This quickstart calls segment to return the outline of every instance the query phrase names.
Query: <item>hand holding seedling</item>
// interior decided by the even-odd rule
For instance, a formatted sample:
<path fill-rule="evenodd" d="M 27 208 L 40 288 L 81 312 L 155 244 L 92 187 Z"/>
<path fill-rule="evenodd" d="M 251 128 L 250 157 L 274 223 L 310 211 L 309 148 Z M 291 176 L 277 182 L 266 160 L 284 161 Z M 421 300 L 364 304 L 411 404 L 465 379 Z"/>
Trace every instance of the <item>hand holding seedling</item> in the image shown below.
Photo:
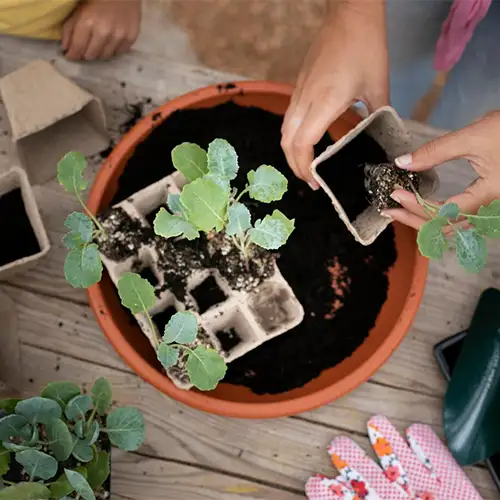
<path fill-rule="evenodd" d="M 477 272 L 483 268 L 486 262 L 487 252 L 485 237 L 500 238 L 500 144 L 498 140 L 500 132 L 500 112 L 493 112 L 461 130 L 447 134 L 425 145 L 411 155 L 406 155 L 397 159 L 396 163 L 399 167 L 416 172 L 427 170 L 447 161 L 462 158 L 467 159 L 480 177 L 463 192 L 450 198 L 443 204 L 423 200 L 418 194 L 396 189 L 392 196 L 404 208 L 387 210 L 384 212 L 396 220 L 419 230 L 419 246 L 422 254 L 430 258 L 441 258 L 448 245 L 446 234 L 453 233 L 456 242 L 458 259 L 461 265 L 470 271 Z"/>

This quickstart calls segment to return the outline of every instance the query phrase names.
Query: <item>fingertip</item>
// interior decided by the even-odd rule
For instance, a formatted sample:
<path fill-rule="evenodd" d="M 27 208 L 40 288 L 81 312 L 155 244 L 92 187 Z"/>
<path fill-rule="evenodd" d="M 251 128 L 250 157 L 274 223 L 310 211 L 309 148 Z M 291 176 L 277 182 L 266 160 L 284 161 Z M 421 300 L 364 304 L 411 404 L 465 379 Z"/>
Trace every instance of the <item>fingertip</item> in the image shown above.
<path fill-rule="evenodd" d="M 403 155 L 395 159 L 395 163 L 399 168 L 404 169 L 411 169 L 413 162 L 413 158 L 412 154 L 407 154 Z"/>

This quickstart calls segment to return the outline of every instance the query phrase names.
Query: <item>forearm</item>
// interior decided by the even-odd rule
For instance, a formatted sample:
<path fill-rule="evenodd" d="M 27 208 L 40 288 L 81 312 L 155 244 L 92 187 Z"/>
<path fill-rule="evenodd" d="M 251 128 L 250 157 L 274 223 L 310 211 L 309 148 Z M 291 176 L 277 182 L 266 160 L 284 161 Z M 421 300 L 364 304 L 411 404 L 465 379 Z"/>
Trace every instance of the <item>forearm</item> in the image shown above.
<path fill-rule="evenodd" d="M 385 31 L 386 19 L 386 0 L 328 0 L 328 17 L 331 19 L 342 17 L 347 22 L 362 22 L 368 20 L 380 25 Z"/>

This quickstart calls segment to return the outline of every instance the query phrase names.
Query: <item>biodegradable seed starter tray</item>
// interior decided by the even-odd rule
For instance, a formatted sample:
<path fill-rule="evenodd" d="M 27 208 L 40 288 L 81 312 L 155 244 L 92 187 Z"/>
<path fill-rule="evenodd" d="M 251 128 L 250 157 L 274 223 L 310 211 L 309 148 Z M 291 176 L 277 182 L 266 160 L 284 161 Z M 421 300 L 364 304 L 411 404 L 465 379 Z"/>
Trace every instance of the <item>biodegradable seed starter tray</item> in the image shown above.
<path fill-rule="evenodd" d="M 274 273 L 250 291 L 238 291 L 231 288 L 226 280 L 216 269 L 210 268 L 193 270 L 187 279 L 186 296 L 183 303 L 166 287 L 158 245 L 164 239 L 158 235 L 152 241 L 130 249 L 130 255 L 122 261 L 113 261 L 101 252 L 102 261 L 116 287 L 123 273 L 140 269 L 149 268 L 157 280 L 156 288 L 157 302 L 148 312 L 153 318 L 154 331 L 143 313 L 134 315 L 142 331 L 156 350 L 162 335 L 154 323 L 154 316 L 159 314 L 173 307 L 176 311 L 189 310 L 194 313 L 198 321 L 200 332 L 193 346 L 201 343 L 218 351 L 228 364 L 265 342 L 282 334 L 298 325 L 304 317 L 304 310 L 291 288 L 280 272 L 278 266 L 274 263 Z M 147 215 L 158 210 L 166 202 L 168 194 L 178 194 L 186 182 L 182 174 L 176 172 L 141 190 L 112 208 L 120 208 L 132 219 L 138 222 L 143 228 L 150 227 L 146 219 Z M 201 312 L 193 293 L 203 282 L 211 277 L 214 279 L 218 287 L 226 298 L 206 310 Z M 179 388 L 186 389 L 192 388 L 184 368 L 185 361 L 182 356 L 177 364 L 166 371 L 168 375 Z M 216 333 L 235 331 L 240 341 L 225 352 Z M 102 221 L 104 227 L 109 226 L 105 217 Z M 123 233 L 123 241 L 129 241 L 127 235 Z"/>

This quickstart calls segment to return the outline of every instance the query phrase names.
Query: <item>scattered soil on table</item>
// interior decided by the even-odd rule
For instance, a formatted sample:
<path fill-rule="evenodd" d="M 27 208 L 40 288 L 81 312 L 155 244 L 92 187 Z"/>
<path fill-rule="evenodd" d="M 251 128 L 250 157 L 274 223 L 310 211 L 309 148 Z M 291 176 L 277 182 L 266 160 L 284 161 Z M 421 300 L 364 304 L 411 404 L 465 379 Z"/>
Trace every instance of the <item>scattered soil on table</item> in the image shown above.
<path fill-rule="evenodd" d="M 213 276 L 210 276 L 201 283 L 201 284 L 191 291 L 191 294 L 194 298 L 198 306 L 198 310 L 199 314 L 202 314 L 212 307 L 225 301 L 227 297 L 217 284 Z"/>
<path fill-rule="evenodd" d="M 39 244 L 25 209 L 22 197 L 21 189 L 17 188 L 5 194 L 0 196 L 0 211 L 2 218 L 1 228 L 4 240 L 2 245 L 0 245 L 0 267 L 23 258 L 36 254 L 41 251 Z"/>
<path fill-rule="evenodd" d="M 194 142 L 205 148 L 215 138 L 224 138 L 234 146 L 239 156 L 240 172 L 235 184 L 241 189 L 245 183 L 246 173 L 262 164 L 272 164 L 288 178 L 289 190 L 281 201 L 269 204 L 260 204 L 245 197 L 244 201 L 252 212 L 253 220 L 278 209 L 291 218 L 295 218 L 295 229 L 288 242 L 276 255 L 279 268 L 305 309 L 305 317 L 302 323 L 288 332 L 265 343 L 229 365 L 225 382 L 246 385 L 258 394 L 283 392 L 303 385 L 352 354 L 363 342 L 374 325 L 380 310 L 387 297 L 388 281 L 387 272 L 396 259 L 393 228 L 389 227 L 371 246 L 365 247 L 355 241 L 335 212 L 327 195 L 321 191 L 314 192 L 303 182 L 297 179 L 289 168 L 280 146 L 282 117 L 256 108 L 242 107 L 230 102 L 210 109 L 178 111 L 153 130 L 148 138 L 137 147 L 120 179 L 119 189 L 113 203 L 124 199 L 173 171 L 170 158 L 171 149 L 183 142 Z M 368 206 L 364 183 L 364 167 L 366 163 L 382 163 L 388 161 L 376 141 L 362 133 L 339 153 L 323 164 L 321 174 L 328 184 L 335 187 L 335 192 L 350 217 L 354 217 Z M 164 259 L 175 260 L 178 242 L 163 240 L 165 244 Z M 334 277 L 330 269 L 337 266 L 344 272 L 336 275 L 341 285 L 333 287 Z M 320 153 L 333 141 L 324 136 L 316 149 Z M 200 263 L 189 261 L 188 272 Z M 198 252 L 191 242 L 194 256 Z"/>

